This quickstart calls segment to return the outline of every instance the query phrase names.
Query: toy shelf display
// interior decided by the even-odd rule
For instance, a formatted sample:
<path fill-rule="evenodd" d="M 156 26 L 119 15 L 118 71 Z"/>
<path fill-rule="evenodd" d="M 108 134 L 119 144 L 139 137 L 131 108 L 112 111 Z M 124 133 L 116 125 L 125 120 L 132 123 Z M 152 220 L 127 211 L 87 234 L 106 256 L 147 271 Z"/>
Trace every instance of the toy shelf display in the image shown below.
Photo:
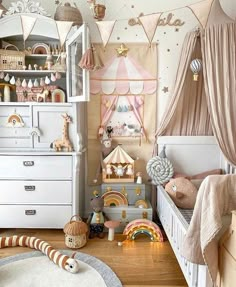
<path fill-rule="evenodd" d="M 145 184 L 129 183 L 120 183 L 114 182 L 112 183 L 103 183 L 101 186 L 101 192 L 104 199 L 104 211 L 107 216 L 110 220 L 118 220 L 120 223 L 119 227 L 114 231 L 118 232 L 122 232 L 128 223 L 135 219 L 147 219 L 152 220 L 153 215 L 153 211 L 152 207 L 150 203 L 147 199 L 146 188 Z"/>

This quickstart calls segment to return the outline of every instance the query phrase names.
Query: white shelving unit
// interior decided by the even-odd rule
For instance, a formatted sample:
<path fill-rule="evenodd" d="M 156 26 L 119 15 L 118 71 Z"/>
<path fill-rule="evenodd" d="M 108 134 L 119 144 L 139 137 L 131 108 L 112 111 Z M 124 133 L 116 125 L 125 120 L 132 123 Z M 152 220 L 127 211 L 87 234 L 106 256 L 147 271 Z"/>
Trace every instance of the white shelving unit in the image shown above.
<path fill-rule="evenodd" d="M 88 27 L 84 25 L 80 27 L 72 27 L 66 41 L 67 71 L 61 73 L 61 79 L 52 84 L 65 92 L 65 102 L 39 102 L 33 101 L 17 102 L 15 87 L 11 91 L 11 102 L 0 102 L 0 228 L 63 228 L 66 222 L 75 214 L 83 215 L 85 178 L 85 156 L 84 151 L 87 145 L 86 134 L 86 102 L 89 98 L 89 75 L 87 71 L 81 69 L 78 65 L 74 66 L 82 56 L 88 46 Z M 54 19 L 36 14 L 28 13 L 24 15 L 38 18 L 26 43 L 40 43 L 59 43 L 59 38 Z M 23 41 L 20 18 L 21 14 L 16 14 L 0 19 L 0 40 L 16 44 L 22 47 Z M 63 151 L 55 152 L 51 145 L 54 140 L 61 138 L 64 125 L 62 114 L 66 113 L 71 117 L 73 122 L 69 124 L 69 138 L 73 146 L 73 152 Z M 10 77 L 29 79 L 41 78 L 56 72 L 56 70 L 0 70 L 5 74 L 9 73 Z M 46 55 L 27 55 L 27 61 L 33 64 L 46 59 Z M 13 125 L 8 119 L 13 115 L 20 116 L 24 126 Z M 5 80 L 0 79 L 0 89 L 2 93 Z M 53 55 L 54 61 L 59 55 Z M 47 85 L 43 89 L 48 89 Z"/>

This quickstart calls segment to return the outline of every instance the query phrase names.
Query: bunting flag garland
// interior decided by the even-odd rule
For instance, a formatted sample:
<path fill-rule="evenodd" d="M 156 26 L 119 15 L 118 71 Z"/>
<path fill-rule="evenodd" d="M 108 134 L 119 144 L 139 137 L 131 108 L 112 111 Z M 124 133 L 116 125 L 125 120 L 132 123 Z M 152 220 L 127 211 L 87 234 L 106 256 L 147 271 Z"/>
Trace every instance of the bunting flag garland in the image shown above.
<path fill-rule="evenodd" d="M 71 28 L 73 24 L 73 22 L 67 21 L 55 21 L 56 23 L 57 28 L 58 32 L 59 40 L 60 38 L 60 44 L 62 48 L 64 44 L 68 34 L 71 29 Z"/>
<path fill-rule="evenodd" d="M 139 17 L 139 19 L 142 25 L 147 37 L 150 44 L 151 44 L 152 41 L 155 34 L 156 29 L 158 24 L 158 22 L 162 13 L 158 13 L 154 14 L 146 15 Z"/>
<path fill-rule="evenodd" d="M 21 17 L 21 22 L 22 26 L 23 38 L 25 42 L 26 40 L 30 34 L 34 26 L 37 19 L 37 18 L 32 17 L 23 15 L 19 16 Z"/>
<path fill-rule="evenodd" d="M 97 26 L 99 30 L 100 34 L 104 47 L 106 46 L 109 40 L 113 30 L 114 26 L 116 22 L 116 20 L 114 21 L 104 21 L 96 22 Z"/>
<path fill-rule="evenodd" d="M 206 27 L 210 13 L 212 5 L 215 0 L 204 0 L 191 5 L 187 6 L 193 13 L 195 15 L 199 22 L 202 26 L 204 28 Z"/>

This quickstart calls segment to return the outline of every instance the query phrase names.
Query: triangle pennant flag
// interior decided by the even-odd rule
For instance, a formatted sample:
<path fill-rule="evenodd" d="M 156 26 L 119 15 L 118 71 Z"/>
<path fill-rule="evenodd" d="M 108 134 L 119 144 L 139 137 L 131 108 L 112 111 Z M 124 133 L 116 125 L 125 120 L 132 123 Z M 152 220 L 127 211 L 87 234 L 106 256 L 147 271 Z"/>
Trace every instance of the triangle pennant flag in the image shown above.
<path fill-rule="evenodd" d="M 191 5 L 187 6 L 193 13 L 196 17 L 204 29 L 206 27 L 209 16 L 213 2 L 215 1 L 213 0 L 204 0 Z"/>
<path fill-rule="evenodd" d="M 116 21 L 99 21 L 101 22 L 96 22 L 97 26 L 99 30 L 100 34 L 104 47 L 106 46 L 109 40 L 111 35 Z"/>
<path fill-rule="evenodd" d="M 23 36 L 24 41 L 26 41 L 26 40 L 30 34 L 34 26 L 37 19 L 36 17 L 25 16 L 21 15 L 20 17 L 21 17 L 22 30 Z"/>
<path fill-rule="evenodd" d="M 152 41 L 155 34 L 156 29 L 158 24 L 159 19 L 162 13 L 154 13 L 156 14 L 145 15 L 138 18 L 142 25 L 147 37 L 150 44 L 151 44 Z"/>
<path fill-rule="evenodd" d="M 68 34 L 71 29 L 71 28 L 73 24 L 73 22 L 67 21 L 55 21 L 56 23 L 58 34 L 60 41 L 60 46 L 62 47 L 64 44 L 66 40 Z"/>

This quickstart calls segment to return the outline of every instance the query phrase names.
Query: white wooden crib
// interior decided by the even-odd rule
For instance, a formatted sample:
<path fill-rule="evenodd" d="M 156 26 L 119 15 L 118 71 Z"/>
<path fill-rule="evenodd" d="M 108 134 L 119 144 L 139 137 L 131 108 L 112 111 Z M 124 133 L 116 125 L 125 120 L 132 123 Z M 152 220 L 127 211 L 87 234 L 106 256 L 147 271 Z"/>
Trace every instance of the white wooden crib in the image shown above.
<path fill-rule="evenodd" d="M 167 156 L 173 164 L 175 171 L 191 175 L 218 168 L 222 168 L 227 173 L 234 173 L 234 169 L 231 169 L 226 163 L 218 146 L 214 137 L 212 136 L 165 136 L 157 138 L 158 150 L 160 153 L 164 145 L 166 146 L 166 152 Z M 188 261 L 180 255 L 180 247 L 187 230 L 191 217 L 191 211 L 182 210 L 176 207 L 172 200 L 161 185 L 157 189 L 157 213 L 178 261 L 189 287 L 209 287 L 213 286 L 210 279 L 206 266 L 194 264 Z M 230 220 L 227 220 L 227 224 L 229 224 Z"/>

